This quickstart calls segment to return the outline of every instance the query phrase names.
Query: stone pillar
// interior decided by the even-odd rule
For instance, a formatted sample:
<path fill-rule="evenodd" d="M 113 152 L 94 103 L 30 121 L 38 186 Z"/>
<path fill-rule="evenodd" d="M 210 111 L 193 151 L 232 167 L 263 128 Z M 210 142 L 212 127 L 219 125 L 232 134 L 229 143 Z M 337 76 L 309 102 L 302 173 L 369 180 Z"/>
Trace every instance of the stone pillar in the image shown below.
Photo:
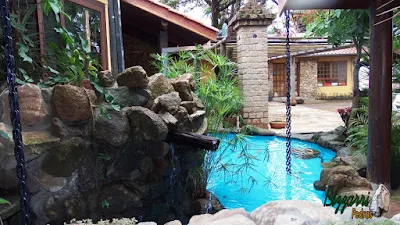
<path fill-rule="evenodd" d="M 317 97 L 317 88 L 318 90 L 317 81 L 317 61 L 314 59 L 301 59 L 300 62 L 300 89 L 301 97 L 307 98 L 314 99 Z"/>
<path fill-rule="evenodd" d="M 244 96 L 244 101 L 243 116 L 247 124 L 263 128 L 268 128 L 268 95 L 269 91 L 268 72 L 268 55 L 267 28 L 272 23 L 273 15 L 264 9 L 263 5 L 258 5 L 257 2 L 249 1 L 244 7 L 239 10 L 230 23 L 237 36 L 237 59 L 240 84 L 243 90 Z"/>

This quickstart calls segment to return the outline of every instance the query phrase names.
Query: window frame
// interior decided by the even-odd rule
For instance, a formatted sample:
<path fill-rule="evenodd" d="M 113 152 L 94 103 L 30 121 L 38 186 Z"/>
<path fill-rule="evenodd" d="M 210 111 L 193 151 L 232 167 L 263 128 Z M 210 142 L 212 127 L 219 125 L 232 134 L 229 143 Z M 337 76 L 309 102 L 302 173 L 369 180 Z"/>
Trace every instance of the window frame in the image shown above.
<path fill-rule="evenodd" d="M 318 61 L 317 64 L 317 82 L 318 86 L 328 87 L 347 86 L 348 82 L 348 68 L 347 61 L 345 60 L 341 60 L 339 61 Z M 329 77 L 325 78 L 326 77 L 321 78 L 320 75 L 320 70 L 321 64 L 329 64 Z M 334 73 L 333 72 L 335 64 L 339 67 L 343 66 L 344 72 L 344 77 L 341 77 L 339 72 L 337 73 L 338 77 L 334 77 Z M 332 83 L 336 83 L 337 82 L 332 82 L 332 80 L 338 80 L 338 85 L 332 85 Z M 345 83 L 344 85 L 340 85 L 341 83 Z M 325 76 L 328 74 L 322 74 Z M 322 85 L 319 84 L 322 83 Z M 328 84 L 330 85 L 325 85 Z"/>
<path fill-rule="evenodd" d="M 100 13 L 100 38 L 101 38 L 100 42 L 101 52 L 100 51 L 101 58 L 101 62 L 102 70 L 109 70 L 108 53 L 107 26 L 106 9 L 107 11 L 106 4 L 95 0 L 60 0 L 64 4 L 65 1 L 70 1 L 70 2 L 92 10 L 96 11 Z M 38 17 L 37 15 L 39 35 L 40 51 L 43 56 L 45 53 L 45 33 L 43 21 L 44 18 L 42 9 L 40 4 L 41 0 L 37 0 L 38 7 L 37 11 Z M 65 27 L 65 17 L 62 13 L 60 16 L 60 21 L 62 26 Z"/>

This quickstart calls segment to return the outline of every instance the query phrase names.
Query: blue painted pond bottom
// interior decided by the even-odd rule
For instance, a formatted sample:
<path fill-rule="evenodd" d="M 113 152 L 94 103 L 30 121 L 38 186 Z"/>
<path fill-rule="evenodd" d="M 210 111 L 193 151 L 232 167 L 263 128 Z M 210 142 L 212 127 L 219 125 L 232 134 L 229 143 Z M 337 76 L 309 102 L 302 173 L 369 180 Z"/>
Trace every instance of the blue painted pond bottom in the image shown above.
<path fill-rule="evenodd" d="M 292 175 L 287 177 L 286 170 L 286 142 L 285 138 L 260 136 L 245 136 L 245 138 L 231 134 L 220 136 L 221 143 L 218 151 L 206 155 L 206 164 L 210 172 L 207 189 L 218 197 L 223 206 L 228 209 L 237 208 L 243 208 L 247 211 L 252 211 L 258 207 L 271 201 L 280 200 L 304 200 L 318 202 L 323 202 L 325 195 L 324 191 L 319 191 L 314 188 L 313 183 L 319 179 L 322 168 L 321 163 L 331 161 L 335 156 L 335 152 L 312 143 L 296 140 L 292 140 L 292 149 L 298 149 L 300 150 L 309 148 L 320 151 L 320 155 L 316 158 L 308 159 L 300 159 L 292 155 L 291 159 Z"/>

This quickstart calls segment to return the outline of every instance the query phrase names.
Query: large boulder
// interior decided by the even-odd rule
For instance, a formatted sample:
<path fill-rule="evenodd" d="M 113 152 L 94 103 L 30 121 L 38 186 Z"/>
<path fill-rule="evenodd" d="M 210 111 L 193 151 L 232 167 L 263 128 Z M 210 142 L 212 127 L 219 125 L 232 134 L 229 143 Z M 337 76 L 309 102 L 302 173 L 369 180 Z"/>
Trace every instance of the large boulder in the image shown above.
<path fill-rule="evenodd" d="M 69 139 L 61 141 L 58 147 L 53 149 L 49 153 L 44 160 L 42 164 L 42 170 L 48 174 L 57 177 L 67 177 L 71 176 L 74 171 L 78 168 L 81 163 L 82 158 L 87 152 L 89 146 L 82 138 L 78 137 L 74 137 Z"/>
<path fill-rule="evenodd" d="M 329 187 L 333 194 L 337 194 L 344 190 L 348 191 L 348 190 L 364 188 L 362 189 L 372 189 L 371 183 L 366 179 L 362 177 L 358 174 L 357 170 L 350 166 L 341 165 L 331 168 L 324 168 L 321 173 L 320 180 L 315 182 L 314 186 L 317 190 L 321 190 L 325 191 Z"/>
<path fill-rule="evenodd" d="M 320 156 L 320 151 L 309 148 L 305 148 L 307 149 L 293 149 L 292 155 L 293 153 L 297 158 L 304 159 L 312 159 Z"/>
<path fill-rule="evenodd" d="M 148 79 L 146 71 L 140 66 L 135 66 L 129 68 L 125 70 L 117 76 L 117 82 L 119 86 L 125 86 L 135 88 L 144 88 L 144 89 L 148 87 L 149 79 Z"/>
<path fill-rule="evenodd" d="M 58 85 L 54 87 L 53 101 L 55 106 L 57 116 L 61 119 L 67 121 L 81 121 L 88 120 L 92 115 L 92 105 L 95 99 L 95 94 L 93 90 L 89 90 L 75 86 L 71 85 Z"/>
<path fill-rule="evenodd" d="M 122 109 L 126 114 L 130 120 L 130 127 L 131 125 L 133 135 L 140 137 L 144 140 L 151 141 L 162 141 L 166 139 L 168 132 L 168 128 L 162 118 L 154 112 L 146 108 L 141 107 L 137 106 L 129 107 Z"/>
<path fill-rule="evenodd" d="M 101 115 L 96 118 L 95 125 L 95 130 L 94 135 L 96 139 L 102 140 L 111 145 L 116 147 L 120 147 L 129 141 L 130 133 L 131 130 L 128 117 L 122 112 L 112 111 L 108 113 L 111 117 L 109 118 L 106 116 L 101 116 Z"/>
<path fill-rule="evenodd" d="M 155 74 L 149 78 L 149 88 L 151 92 L 151 95 L 153 100 L 159 96 L 173 92 L 174 90 L 173 86 L 170 83 L 164 75 L 160 73 L 156 74 Z"/>
<path fill-rule="evenodd" d="M 224 222 L 226 218 L 227 219 L 233 217 L 237 219 L 239 218 L 236 216 L 241 216 L 240 217 L 239 221 L 243 221 L 243 217 L 250 219 L 249 217 L 249 213 L 244 210 L 243 208 L 238 208 L 240 209 L 235 209 L 229 210 L 225 209 L 218 212 L 213 215 L 210 214 L 196 215 L 191 218 L 189 222 L 190 225 L 209 225 L 214 223 L 212 222 L 220 221 Z M 218 225 L 221 224 L 231 224 L 229 223 L 217 223 Z M 247 219 L 246 222 L 248 222 Z"/>
<path fill-rule="evenodd" d="M 48 113 L 44 106 L 44 102 L 40 88 L 36 85 L 32 84 L 26 84 L 18 87 L 18 97 L 20 112 L 21 124 L 24 126 L 29 126 L 37 124 L 41 121 L 46 117 Z M 2 101 L 3 107 L 3 113 L 2 117 L 3 121 L 7 124 L 11 124 L 10 118 L 10 114 L 9 97 L 8 99 L 9 91 L 5 90 L 0 96 Z"/>
<path fill-rule="evenodd" d="M 111 88 L 107 89 L 107 90 L 114 98 L 115 103 L 122 107 L 139 106 L 144 106 L 150 98 L 150 91 L 146 89 L 132 88 L 124 86 L 123 87 Z"/>
<path fill-rule="evenodd" d="M 192 101 L 193 99 L 193 97 L 191 93 L 192 89 L 191 81 L 192 83 L 193 81 L 193 76 L 190 74 L 183 74 L 177 78 L 173 79 L 170 81 L 175 90 L 175 91 L 179 92 L 179 94 L 182 100 L 185 101 Z M 193 89 L 194 91 L 194 86 Z"/>
<path fill-rule="evenodd" d="M 173 114 L 174 114 L 177 112 L 181 102 L 178 92 L 170 92 L 172 93 L 165 94 L 158 97 L 154 100 L 154 104 L 152 108 L 153 111 L 157 113 L 163 110 L 167 111 Z"/>
<path fill-rule="evenodd" d="M 115 214 L 122 213 L 128 210 L 140 209 L 143 205 L 141 199 L 142 197 L 135 192 L 132 192 L 123 185 L 118 184 L 104 189 L 101 197 L 103 205 L 102 211 L 107 214 Z"/>
<path fill-rule="evenodd" d="M 310 202 L 306 201 L 292 200 L 282 200 L 280 201 L 273 201 L 266 204 L 257 208 L 251 213 L 251 217 L 257 225 L 306 225 L 304 224 L 311 225 L 325 224 L 328 222 L 333 222 L 334 225 L 341 221 L 334 213 L 334 208 L 329 207 L 325 207 L 320 203 Z"/>

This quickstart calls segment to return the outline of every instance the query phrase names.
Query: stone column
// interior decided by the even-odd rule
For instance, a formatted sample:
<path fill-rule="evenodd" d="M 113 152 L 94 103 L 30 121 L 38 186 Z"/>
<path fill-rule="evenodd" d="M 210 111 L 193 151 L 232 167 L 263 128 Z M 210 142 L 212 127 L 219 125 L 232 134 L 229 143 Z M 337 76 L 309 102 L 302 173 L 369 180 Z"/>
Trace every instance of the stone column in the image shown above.
<path fill-rule="evenodd" d="M 244 101 L 243 116 L 246 123 L 255 126 L 262 128 L 268 128 L 268 95 L 269 91 L 268 74 L 268 55 L 267 28 L 272 23 L 273 15 L 264 9 L 263 5 L 258 5 L 256 1 L 249 1 L 244 7 L 239 10 L 230 23 L 237 36 L 237 58 L 239 78 L 244 95 Z"/>

